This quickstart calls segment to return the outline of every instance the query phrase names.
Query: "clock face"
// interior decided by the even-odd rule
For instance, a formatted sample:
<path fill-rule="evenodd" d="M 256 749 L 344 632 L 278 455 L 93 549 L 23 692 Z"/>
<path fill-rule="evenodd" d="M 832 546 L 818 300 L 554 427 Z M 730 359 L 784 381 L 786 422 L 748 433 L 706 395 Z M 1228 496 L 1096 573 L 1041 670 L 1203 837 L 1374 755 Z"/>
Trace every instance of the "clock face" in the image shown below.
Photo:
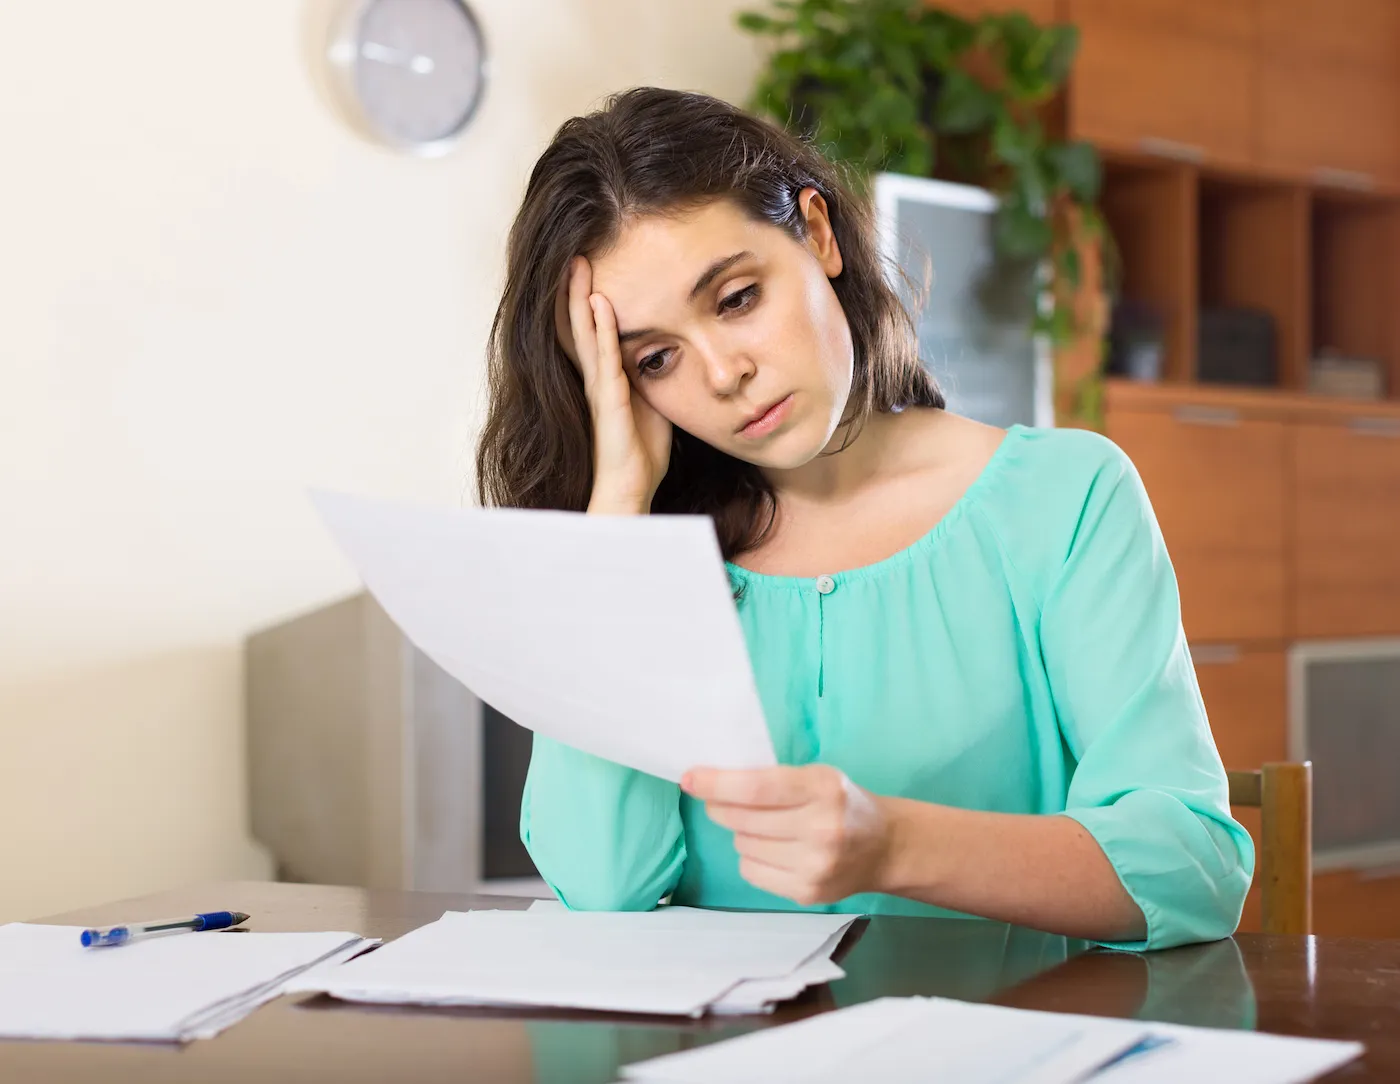
<path fill-rule="evenodd" d="M 485 48 L 480 29 L 464 0 L 357 0 L 348 12 L 332 48 L 332 56 L 348 84 L 346 88 L 363 126 L 384 143 L 420 153 L 441 153 L 466 126 L 482 95 L 485 79 Z"/>

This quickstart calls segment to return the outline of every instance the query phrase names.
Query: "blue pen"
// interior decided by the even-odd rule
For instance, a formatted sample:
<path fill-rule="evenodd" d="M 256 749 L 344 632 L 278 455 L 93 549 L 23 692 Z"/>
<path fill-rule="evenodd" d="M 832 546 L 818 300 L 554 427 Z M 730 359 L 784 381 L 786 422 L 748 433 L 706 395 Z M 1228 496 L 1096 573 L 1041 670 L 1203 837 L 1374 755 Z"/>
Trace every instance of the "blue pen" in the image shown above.
<path fill-rule="evenodd" d="M 81 944 L 86 947 L 116 946 L 151 935 L 178 932 L 198 932 L 224 929 L 246 922 L 250 916 L 241 912 L 219 911 L 199 914 L 186 918 L 163 920 L 154 922 L 125 924 L 107 928 L 86 929 L 81 933 Z"/>

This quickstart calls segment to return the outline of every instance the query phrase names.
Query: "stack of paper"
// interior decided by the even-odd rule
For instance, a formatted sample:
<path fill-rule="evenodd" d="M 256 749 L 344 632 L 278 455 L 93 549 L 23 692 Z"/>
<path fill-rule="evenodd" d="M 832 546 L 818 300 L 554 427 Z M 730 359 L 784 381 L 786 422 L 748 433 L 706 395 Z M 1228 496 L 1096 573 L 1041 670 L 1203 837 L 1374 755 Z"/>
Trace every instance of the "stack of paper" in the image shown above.
<path fill-rule="evenodd" d="M 856 916 L 829 916 L 834 927 L 832 934 L 805 962 L 787 976 L 744 980 L 719 999 L 708 1006 L 708 1012 L 720 1014 L 770 1013 L 778 1003 L 796 996 L 809 987 L 843 978 L 846 972 L 831 959 L 844 935 Z M 752 915 L 737 919 L 734 913 L 675 906 L 652 913 L 662 914 L 680 930 L 726 929 L 738 922 L 754 922 Z M 554 900 L 538 900 L 529 908 L 531 912 L 567 913 L 564 904 Z M 770 922 L 772 918 L 760 917 L 758 923 Z"/>
<path fill-rule="evenodd" d="M 340 964 L 373 943 L 350 933 L 268 933 L 239 931 L 171 934 L 98 949 L 83 948 L 78 927 L 17 923 L 0 926 L 0 1039 L 184 1041 L 214 1036 L 281 992 L 289 980 L 319 966 Z"/>
<path fill-rule="evenodd" d="M 1176 1084 L 1186 1080 L 1228 1080 L 1238 1084 L 1294 1084 L 1312 1079 L 1358 1057 L 1365 1049 L 1359 1044 L 1021 1010 L 932 998 L 886 998 L 723 1042 L 626 1066 L 622 1078 L 635 1084 L 774 1084 L 833 1084 L 854 1080 L 878 1080 L 885 1084 L 913 1084 L 940 1079 L 971 1084 Z"/>
<path fill-rule="evenodd" d="M 841 974 L 828 959 L 840 936 L 857 916 L 798 913 L 738 913 L 669 908 L 643 913 L 577 913 L 545 907 L 538 910 L 447 912 L 442 918 L 350 963 L 300 978 L 289 985 L 288 992 L 315 991 L 354 1001 L 448 1005 L 529 1006 L 699 1016 L 710 1008 L 723 1012 L 761 1012 L 776 1000 L 794 995 L 811 983 Z"/>
<path fill-rule="evenodd" d="M 413 644 L 459 681 L 519 725 L 612 761 L 673 781 L 693 767 L 754 768 L 776 763 L 712 520 L 697 516 L 590 516 L 572 513 L 502 509 L 436 509 L 322 493 L 314 497 L 319 513 L 377 601 Z M 666 644 L 639 668 L 623 643 Z"/>

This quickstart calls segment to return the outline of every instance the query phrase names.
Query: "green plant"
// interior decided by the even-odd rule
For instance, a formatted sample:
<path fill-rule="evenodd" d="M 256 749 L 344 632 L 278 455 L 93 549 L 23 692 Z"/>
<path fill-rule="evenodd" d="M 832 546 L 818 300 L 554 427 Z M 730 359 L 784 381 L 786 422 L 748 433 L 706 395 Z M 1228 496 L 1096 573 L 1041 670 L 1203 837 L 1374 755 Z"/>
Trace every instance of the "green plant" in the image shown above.
<path fill-rule="evenodd" d="M 994 241 L 1004 259 L 1042 262 L 1051 270 L 1050 304 L 1040 309 L 1036 326 L 1059 347 L 1083 331 L 1077 304 L 1085 244 L 1105 247 L 1109 239 L 1096 204 L 1101 184 L 1100 160 L 1091 144 L 1058 140 L 1049 134 L 1039 113 L 1066 81 L 1078 46 L 1078 31 L 1072 26 L 1039 26 L 1022 13 L 985 14 L 972 20 L 912 0 L 770 0 L 770 11 L 739 14 L 740 27 L 775 43 L 748 105 L 797 130 L 862 174 L 885 170 L 920 175 L 938 173 L 988 187 L 1000 196 Z M 1074 390 L 1078 414 L 1095 422 L 1097 388 Z"/>

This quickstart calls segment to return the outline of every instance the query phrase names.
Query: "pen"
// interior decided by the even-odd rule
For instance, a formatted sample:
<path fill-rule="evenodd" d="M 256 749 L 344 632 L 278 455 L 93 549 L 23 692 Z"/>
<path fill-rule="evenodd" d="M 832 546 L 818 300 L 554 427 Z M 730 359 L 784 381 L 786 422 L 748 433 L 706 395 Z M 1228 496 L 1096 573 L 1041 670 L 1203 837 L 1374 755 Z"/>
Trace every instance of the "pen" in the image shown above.
<path fill-rule="evenodd" d="M 81 935 L 81 944 L 86 947 L 115 946 L 158 933 L 213 931 L 235 926 L 247 921 L 250 916 L 243 912 L 218 911 L 198 914 L 190 917 L 142 923 L 132 923 L 105 928 L 85 929 Z"/>

